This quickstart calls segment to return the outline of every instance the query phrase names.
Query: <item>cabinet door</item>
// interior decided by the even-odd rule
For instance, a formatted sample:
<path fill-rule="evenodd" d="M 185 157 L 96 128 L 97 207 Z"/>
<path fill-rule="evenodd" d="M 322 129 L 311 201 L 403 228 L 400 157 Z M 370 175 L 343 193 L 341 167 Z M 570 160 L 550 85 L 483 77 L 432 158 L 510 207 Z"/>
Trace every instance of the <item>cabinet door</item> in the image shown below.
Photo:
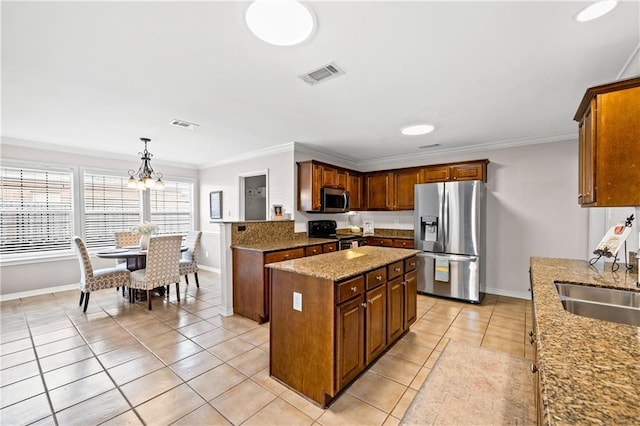
<path fill-rule="evenodd" d="M 347 181 L 348 173 L 344 170 L 336 170 L 336 179 L 335 181 L 338 188 L 346 189 L 347 187 Z"/>
<path fill-rule="evenodd" d="M 386 299 L 386 285 L 381 285 L 374 289 L 366 292 L 366 318 L 365 327 L 366 337 L 365 352 L 366 364 L 368 364 L 386 349 L 386 310 L 387 306 Z"/>
<path fill-rule="evenodd" d="M 414 240 L 406 239 L 394 239 L 393 242 L 393 247 L 400 248 L 414 249 Z"/>
<path fill-rule="evenodd" d="M 405 305 L 404 301 L 405 295 L 405 288 L 402 277 L 395 278 L 387 283 L 387 341 L 390 343 L 397 339 L 405 331 L 405 321 L 404 317 Z"/>
<path fill-rule="evenodd" d="M 323 252 L 323 246 L 321 245 L 313 245 L 315 246 L 311 246 L 305 247 L 305 256 L 311 256 L 324 253 Z"/>
<path fill-rule="evenodd" d="M 484 164 L 477 163 L 473 164 L 464 164 L 456 165 L 452 166 L 451 175 L 451 180 L 457 181 L 476 180 L 485 180 L 484 172 L 485 166 Z"/>
<path fill-rule="evenodd" d="M 338 305 L 336 309 L 336 321 L 337 333 L 336 340 L 337 344 L 336 361 L 339 389 L 343 388 L 347 384 L 364 369 L 365 365 L 364 345 L 365 333 L 364 329 L 365 325 L 365 317 L 362 297 Z"/>
<path fill-rule="evenodd" d="M 393 210 L 414 210 L 414 187 L 417 182 L 418 184 L 419 170 L 415 169 L 410 169 L 406 170 L 398 171 L 394 173 L 394 197 Z"/>
<path fill-rule="evenodd" d="M 363 207 L 362 198 L 362 176 L 349 173 L 347 177 L 347 188 L 346 188 L 350 195 L 350 210 L 361 210 Z"/>
<path fill-rule="evenodd" d="M 595 136 L 593 133 L 595 129 L 593 122 L 592 107 L 588 108 L 579 124 L 579 191 L 578 200 L 579 204 L 591 204 L 596 200 L 595 193 L 594 164 L 595 156 Z"/>
<path fill-rule="evenodd" d="M 430 167 L 426 167 L 422 169 L 420 179 L 420 183 L 424 183 L 443 182 L 450 180 L 451 176 L 451 168 L 448 166 L 432 166 Z"/>
<path fill-rule="evenodd" d="M 370 236 L 368 243 L 370 245 L 388 247 L 393 247 L 393 239 L 389 238 L 371 237 Z"/>
<path fill-rule="evenodd" d="M 337 244 L 335 243 L 328 243 L 322 245 L 322 252 L 324 253 L 328 253 L 337 251 Z"/>
<path fill-rule="evenodd" d="M 375 173 L 366 175 L 365 189 L 366 193 L 366 208 L 369 210 L 392 210 L 392 184 L 393 174 L 384 172 L 386 173 Z"/>
<path fill-rule="evenodd" d="M 417 315 L 417 274 L 415 270 L 413 270 L 404 274 L 404 328 L 405 330 L 416 321 Z"/>
<path fill-rule="evenodd" d="M 296 249 L 284 250 L 272 252 L 265 254 L 265 264 L 278 262 L 300 258 L 305 256 L 305 252 L 304 248 L 298 248 Z"/>

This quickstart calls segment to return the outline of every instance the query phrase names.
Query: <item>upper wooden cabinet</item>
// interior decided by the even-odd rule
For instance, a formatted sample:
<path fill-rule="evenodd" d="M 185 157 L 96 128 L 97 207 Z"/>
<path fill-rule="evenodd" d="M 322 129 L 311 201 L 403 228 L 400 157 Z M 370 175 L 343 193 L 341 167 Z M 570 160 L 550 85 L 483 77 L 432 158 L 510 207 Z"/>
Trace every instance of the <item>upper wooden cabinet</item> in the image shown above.
<path fill-rule="evenodd" d="M 419 181 L 420 169 L 402 169 L 393 172 L 393 187 L 394 189 L 392 198 L 393 200 L 393 210 L 414 210 L 414 196 L 415 192 L 414 187 Z"/>
<path fill-rule="evenodd" d="M 578 203 L 586 207 L 616 207 L 640 205 L 640 155 L 637 155 L 640 138 L 640 77 L 589 88 L 582 99 L 574 118 L 579 124 L 579 174 Z"/>
<path fill-rule="evenodd" d="M 303 211 L 321 211 L 321 189 L 324 187 L 329 187 L 346 189 L 348 182 L 348 171 L 331 165 L 311 160 L 298 163 L 298 210 Z"/>
<path fill-rule="evenodd" d="M 454 181 L 479 180 L 486 182 L 487 176 L 486 169 L 489 161 L 487 159 L 474 161 L 458 163 L 427 166 L 423 167 L 419 176 L 418 183 L 428 183 Z"/>
<path fill-rule="evenodd" d="M 413 210 L 414 206 L 414 186 L 418 181 L 420 173 L 420 169 L 414 168 L 408 168 L 384 172 L 366 173 L 365 178 L 366 210 Z"/>
<path fill-rule="evenodd" d="M 361 210 L 364 208 L 363 197 L 363 178 L 361 174 L 351 173 L 353 172 L 347 172 L 347 179 L 346 188 L 350 195 L 350 210 Z"/>

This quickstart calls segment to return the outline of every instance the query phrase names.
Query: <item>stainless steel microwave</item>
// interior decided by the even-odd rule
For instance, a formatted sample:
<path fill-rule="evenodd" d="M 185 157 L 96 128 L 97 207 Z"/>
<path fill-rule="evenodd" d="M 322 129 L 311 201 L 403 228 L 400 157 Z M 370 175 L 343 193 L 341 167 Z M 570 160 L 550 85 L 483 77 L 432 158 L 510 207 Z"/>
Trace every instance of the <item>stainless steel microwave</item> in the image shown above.
<path fill-rule="evenodd" d="M 335 212 L 349 212 L 350 198 L 349 194 L 346 190 L 337 188 L 323 187 L 321 190 L 321 210 L 328 213 Z"/>

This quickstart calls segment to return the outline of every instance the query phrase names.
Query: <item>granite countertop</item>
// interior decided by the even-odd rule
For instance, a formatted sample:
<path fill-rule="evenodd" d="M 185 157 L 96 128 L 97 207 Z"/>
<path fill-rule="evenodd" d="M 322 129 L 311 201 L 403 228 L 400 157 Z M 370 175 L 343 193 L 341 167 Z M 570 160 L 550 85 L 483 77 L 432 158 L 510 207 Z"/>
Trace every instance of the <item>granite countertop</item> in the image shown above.
<path fill-rule="evenodd" d="M 611 272 L 611 263 L 600 269 L 592 268 L 587 261 L 533 257 L 531 261 L 531 271 L 534 315 L 536 323 L 537 360 L 543 404 L 544 424 L 637 424 L 640 417 L 640 327 L 593 319 L 573 314 L 564 310 L 554 284 L 557 281 L 591 286 L 640 291 L 636 286 L 638 274 L 623 271 L 624 264 L 617 273 Z"/>
<path fill-rule="evenodd" d="M 264 265 L 267 267 L 334 281 L 338 281 L 367 272 L 382 266 L 411 257 L 418 253 L 418 250 L 390 248 L 384 247 L 364 246 L 358 248 L 329 253 Z"/>
<path fill-rule="evenodd" d="M 337 239 L 312 238 L 302 237 L 304 238 L 297 237 L 293 237 L 290 239 L 275 241 L 264 241 L 252 243 L 244 243 L 230 246 L 233 248 L 256 251 L 265 252 L 277 251 L 298 248 L 327 243 L 337 243 Z"/>

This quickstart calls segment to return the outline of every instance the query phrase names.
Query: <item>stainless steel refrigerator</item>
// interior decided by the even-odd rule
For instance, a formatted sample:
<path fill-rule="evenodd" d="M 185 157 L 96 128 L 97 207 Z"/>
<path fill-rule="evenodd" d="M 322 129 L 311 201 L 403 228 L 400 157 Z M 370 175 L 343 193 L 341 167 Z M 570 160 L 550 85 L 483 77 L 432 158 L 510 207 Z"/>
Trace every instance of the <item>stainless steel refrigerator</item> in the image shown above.
<path fill-rule="evenodd" d="M 456 182 L 421 184 L 415 185 L 415 238 L 415 248 L 422 251 L 418 255 L 418 275 L 417 290 L 421 293 L 448 297 L 480 304 L 485 291 L 485 232 L 486 190 L 483 181 Z"/>

